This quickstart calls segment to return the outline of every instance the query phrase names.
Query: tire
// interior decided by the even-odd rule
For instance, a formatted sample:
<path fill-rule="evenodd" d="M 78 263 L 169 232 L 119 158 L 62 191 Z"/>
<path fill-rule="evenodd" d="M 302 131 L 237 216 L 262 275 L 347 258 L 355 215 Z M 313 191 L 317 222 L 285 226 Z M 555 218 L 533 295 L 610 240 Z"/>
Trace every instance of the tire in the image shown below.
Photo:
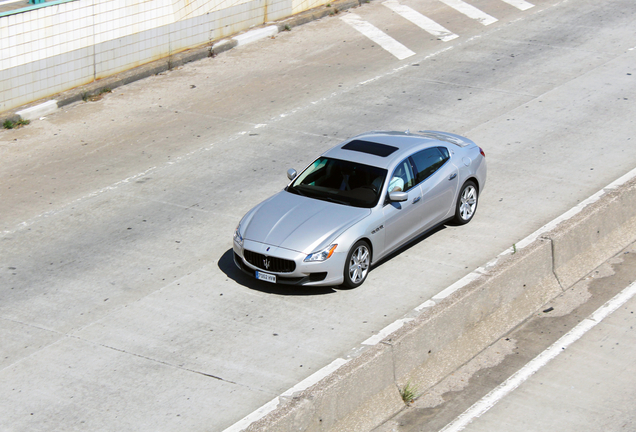
<path fill-rule="evenodd" d="M 466 224 L 472 220 L 477 209 L 478 201 L 478 190 L 476 184 L 472 181 L 467 181 L 462 187 L 457 200 L 454 221 L 455 224 L 460 225 Z"/>
<path fill-rule="evenodd" d="M 343 286 L 347 288 L 356 288 L 364 282 L 368 274 L 370 268 L 371 256 L 370 248 L 367 242 L 363 240 L 360 240 L 351 248 L 347 256 L 344 271 L 344 279 Z"/>

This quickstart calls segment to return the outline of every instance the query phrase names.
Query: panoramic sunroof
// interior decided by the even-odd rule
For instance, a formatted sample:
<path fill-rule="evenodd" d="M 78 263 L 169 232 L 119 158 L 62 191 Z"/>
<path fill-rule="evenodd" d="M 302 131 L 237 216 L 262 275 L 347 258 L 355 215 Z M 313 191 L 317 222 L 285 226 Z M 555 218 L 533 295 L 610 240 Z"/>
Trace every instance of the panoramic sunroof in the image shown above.
<path fill-rule="evenodd" d="M 378 156 L 383 157 L 389 156 L 399 148 L 388 145 L 377 143 L 359 140 L 353 140 L 347 144 L 342 147 L 342 149 L 361 152 Z"/>

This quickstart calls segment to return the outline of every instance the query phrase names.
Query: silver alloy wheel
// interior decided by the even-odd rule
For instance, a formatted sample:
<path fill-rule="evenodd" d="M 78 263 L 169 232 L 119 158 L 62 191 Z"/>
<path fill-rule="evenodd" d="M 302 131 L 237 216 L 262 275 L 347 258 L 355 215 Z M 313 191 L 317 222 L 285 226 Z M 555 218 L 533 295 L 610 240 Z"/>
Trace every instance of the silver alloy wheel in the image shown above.
<path fill-rule="evenodd" d="M 471 219 L 475 211 L 477 204 L 477 193 L 476 188 L 472 185 L 468 185 L 462 192 L 460 199 L 460 203 L 459 210 L 460 216 L 465 222 Z"/>
<path fill-rule="evenodd" d="M 368 272 L 370 261 L 370 255 L 366 244 L 362 243 L 353 251 L 349 263 L 349 278 L 354 285 L 360 284 L 365 279 Z"/>

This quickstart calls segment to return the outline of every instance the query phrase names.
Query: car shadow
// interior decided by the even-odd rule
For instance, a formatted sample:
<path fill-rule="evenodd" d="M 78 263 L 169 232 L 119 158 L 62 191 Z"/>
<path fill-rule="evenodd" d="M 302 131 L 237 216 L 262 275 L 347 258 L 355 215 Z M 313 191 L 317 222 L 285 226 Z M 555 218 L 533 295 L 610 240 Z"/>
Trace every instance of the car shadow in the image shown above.
<path fill-rule="evenodd" d="M 417 237 L 402 246 L 383 258 L 372 266 L 371 270 L 379 267 L 383 265 L 402 253 L 406 251 L 435 234 L 443 230 L 448 226 L 452 226 L 452 222 L 446 222 L 448 223 L 443 223 L 421 234 Z"/>
<path fill-rule="evenodd" d="M 235 264 L 233 258 L 233 250 L 229 249 L 221 257 L 218 262 L 219 269 L 229 278 L 241 285 L 249 289 L 266 293 L 271 294 L 289 296 L 309 296 L 331 294 L 337 292 L 335 287 L 317 287 L 299 286 L 276 284 L 260 281 L 242 272 Z"/>

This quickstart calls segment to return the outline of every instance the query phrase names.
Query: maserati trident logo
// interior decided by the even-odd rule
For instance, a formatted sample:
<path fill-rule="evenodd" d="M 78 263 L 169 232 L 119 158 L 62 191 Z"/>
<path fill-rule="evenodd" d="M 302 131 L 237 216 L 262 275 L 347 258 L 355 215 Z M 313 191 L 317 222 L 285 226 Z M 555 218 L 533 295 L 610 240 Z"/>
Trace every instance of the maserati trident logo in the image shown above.
<path fill-rule="evenodd" d="M 268 257 L 265 257 L 263 260 L 263 264 L 266 269 L 270 269 L 269 268 L 271 264 L 271 263 Z"/>

